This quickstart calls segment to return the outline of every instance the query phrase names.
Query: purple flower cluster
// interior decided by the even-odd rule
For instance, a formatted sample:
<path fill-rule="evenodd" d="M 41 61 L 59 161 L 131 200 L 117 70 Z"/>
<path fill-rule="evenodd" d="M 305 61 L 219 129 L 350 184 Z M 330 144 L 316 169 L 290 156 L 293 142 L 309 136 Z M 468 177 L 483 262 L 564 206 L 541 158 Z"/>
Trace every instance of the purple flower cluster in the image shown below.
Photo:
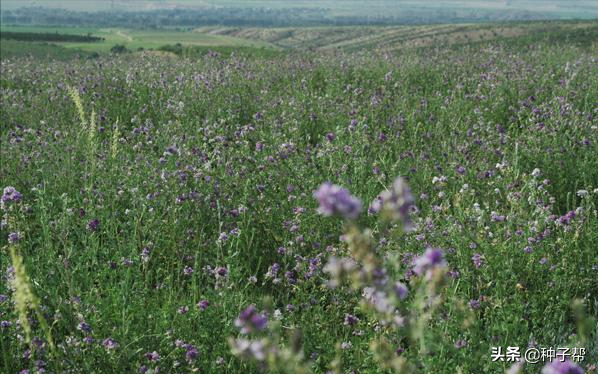
<path fill-rule="evenodd" d="M 551 362 L 544 366 L 541 373 L 544 374 L 584 374 L 584 370 L 580 366 L 573 362 L 567 359 L 563 361 L 557 360 Z"/>
<path fill-rule="evenodd" d="M 572 211 L 567 212 L 566 214 L 558 218 L 557 222 L 561 225 L 570 225 L 572 221 L 576 216 L 576 212 L 572 210 Z"/>
<path fill-rule="evenodd" d="M 235 321 L 235 326 L 240 328 L 242 334 L 248 334 L 253 332 L 260 331 L 266 328 L 268 321 L 267 317 L 263 314 L 259 313 L 256 308 L 255 305 L 251 304 L 244 310 L 240 313 L 238 317 Z"/>
<path fill-rule="evenodd" d="M 339 215 L 346 219 L 353 219 L 357 218 L 361 211 L 362 207 L 362 202 L 357 198 L 351 195 L 349 191 L 339 186 L 328 183 L 324 183 L 312 194 L 319 202 L 318 211 L 325 216 Z"/>
<path fill-rule="evenodd" d="M 22 194 L 13 187 L 12 186 L 8 186 L 4 188 L 1 200 L 3 203 L 14 202 L 18 202 L 22 200 Z"/>
<path fill-rule="evenodd" d="M 446 266 L 446 262 L 444 258 L 444 254 L 442 250 L 434 248 L 427 248 L 423 255 L 420 256 L 415 259 L 413 265 L 414 263 L 413 271 L 419 276 L 426 275 L 427 279 L 431 276 L 431 272 L 438 267 L 442 267 Z"/>
<path fill-rule="evenodd" d="M 373 201 L 370 207 L 370 212 L 378 212 L 382 211 L 387 214 L 388 214 L 392 221 L 400 220 L 403 224 L 405 230 L 410 230 L 412 227 L 412 223 L 409 214 L 413 207 L 415 207 L 415 200 L 408 185 L 402 177 L 397 177 L 393 183 L 390 189 L 383 192 Z"/>

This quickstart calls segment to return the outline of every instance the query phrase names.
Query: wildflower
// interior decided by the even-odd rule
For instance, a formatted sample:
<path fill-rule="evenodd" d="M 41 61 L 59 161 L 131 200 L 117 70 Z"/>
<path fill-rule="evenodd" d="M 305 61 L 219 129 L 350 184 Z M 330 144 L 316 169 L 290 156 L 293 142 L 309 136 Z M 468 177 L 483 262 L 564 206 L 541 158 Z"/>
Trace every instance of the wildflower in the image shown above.
<path fill-rule="evenodd" d="M 90 333 L 92 329 L 90 325 L 87 323 L 83 321 L 84 322 L 80 322 L 77 327 L 80 331 Z"/>
<path fill-rule="evenodd" d="M 158 362 L 160 359 L 160 354 L 155 351 L 151 352 L 149 352 L 145 354 L 145 357 L 152 362 Z"/>
<path fill-rule="evenodd" d="M 394 290 L 396 295 L 400 300 L 404 300 L 408 295 L 408 289 L 406 285 L 401 282 L 396 282 L 394 286 Z"/>
<path fill-rule="evenodd" d="M 358 323 L 359 322 L 359 318 L 353 315 L 349 314 L 345 314 L 344 325 L 352 326 Z"/>
<path fill-rule="evenodd" d="M 402 177 L 397 177 L 393 183 L 391 189 L 381 193 L 377 199 L 375 199 L 371 206 L 371 211 L 378 212 L 382 210 L 393 220 L 401 220 L 406 231 L 412 229 L 412 224 L 409 215 L 410 210 L 415 206 L 415 200 L 410 189 Z"/>
<path fill-rule="evenodd" d="M 227 268 L 223 267 L 219 267 L 215 269 L 215 272 L 216 276 L 222 277 L 226 277 L 228 272 Z"/>
<path fill-rule="evenodd" d="M 10 234 L 9 232 L 8 239 L 9 243 L 14 244 L 18 243 L 22 238 L 22 235 L 18 232 L 11 232 Z"/>
<path fill-rule="evenodd" d="M 519 362 L 515 362 L 507 371 L 506 374 L 518 374 L 522 373 L 524 364 L 525 364 L 525 361 L 517 361 Z"/>
<path fill-rule="evenodd" d="M 428 248 L 423 255 L 419 257 L 414 260 L 414 267 L 413 269 L 416 274 L 420 276 L 424 274 L 429 278 L 430 273 L 434 268 L 438 267 L 442 267 L 446 265 L 446 261 L 444 259 L 444 254 L 442 250 L 433 248 Z"/>
<path fill-rule="evenodd" d="M 186 348 L 186 352 L 185 356 L 188 361 L 191 361 L 196 360 L 199 354 L 197 348 L 192 345 L 188 344 Z"/>
<path fill-rule="evenodd" d="M 94 220 L 90 220 L 87 224 L 87 229 L 92 232 L 96 232 L 99 228 L 100 223 L 98 219 L 92 219 Z"/>
<path fill-rule="evenodd" d="M 13 187 L 12 186 L 8 186 L 4 188 L 3 193 L 1 200 L 4 203 L 13 202 L 17 202 L 22 200 L 22 194 Z"/>
<path fill-rule="evenodd" d="M 574 211 L 569 211 L 564 215 L 558 218 L 557 222 L 562 225 L 569 225 L 571 222 L 576 216 L 576 212 Z"/>
<path fill-rule="evenodd" d="M 588 192 L 589 191 L 581 189 L 583 190 L 579 190 L 576 192 L 577 196 L 582 197 L 586 197 L 588 194 Z"/>
<path fill-rule="evenodd" d="M 392 313 L 395 309 L 387 295 L 384 291 L 377 291 L 372 287 L 365 287 L 362 292 L 362 297 L 370 303 L 378 312 L 383 313 Z"/>
<path fill-rule="evenodd" d="M 568 359 L 564 361 L 556 360 L 549 363 L 544 366 L 541 372 L 543 374 L 584 374 L 584 370 L 578 365 Z"/>
<path fill-rule="evenodd" d="M 103 340 L 102 344 L 106 349 L 111 350 L 118 348 L 119 344 L 114 340 L 111 338 L 107 338 Z"/>
<path fill-rule="evenodd" d="M 210 304 L 208 300 L 200 300 L 197 305 L 199 309 L 204 310 L 206 310 Z"/>
<path fill-rule="evenodd" d="M 473 263 L 476 268 L 480 268 L 483 264 L 484 263 L 484 259 L 482 255 L 478 253 L 476 253 L 472 256 L 471 260 L 472 258 Z"/>
<path fill-rule="evenodd" d="M 480 308 L 481 306 L 480 300 L 476 299 L 473 299 L 469 301 L 469 304 L 470 308 L 475 310 Z"/>
<path fill-rule="evenodd" d="M 241 329 L 241 333 L 246 334 L 256 331 L 260 331 L 266 328 L 268 321 L 266 316 L 257 312 L 255 305 L 251 304 L 245 310 L 241 312 L 239 316 L 235 322 L 235 326 Z"/>
<path fill-rule="evenodd" d="M 265 359 L 264 344 L 260 341 L 252 341 L 244 339 L 236 339 L 231 343 L 231 347 L 233 354 L 237 355 L 256 359 L 258 361 L 262 361 Z"/>
<path fill-rule="evenodd" d="M 335 256 L 330 256 L 328 263 L 324 266 L 323 271 L 331 275 L 332 280 L 329 281 L 329 286 L 333 288 L 339 285 L 340 281 L 344 275 L 349 273 L 356 268 L 356 264 L 354 260 L 350 258 L 339 258 Z"/>
<path fill-rule="evenodd" d="M 266 278 L 276 278 L 277 275 L 280 269 L 280 265 L 277 263 L 275 263 L 269 267 L 268 271 L 265 275 Z"/>
<path fill-rule="evenodd" d="M 324 183 L 312 194 L 319 202 L 319 206 L 318 211 L 325 216 L 340 215 L 347 219 L 356 219 L 360 212 L 362 207 L 361 200 L 351 195 L 349 191 L 339 186 L 328 183 Z"/>
<path fill-rule="evenodd" d="M 497 212 L 492 211 L 491 214 L 491 220 L 495 222 L 502 222 L 506 220 L 506 216 L 498 214 Z"/>
<path fill-rule="evenodd" d="M 151 250 L 148 248 L 146 247 L 142 249 L 141 255 L 141 259 L 143 263 L 145 263 L 149 262 Z"/>

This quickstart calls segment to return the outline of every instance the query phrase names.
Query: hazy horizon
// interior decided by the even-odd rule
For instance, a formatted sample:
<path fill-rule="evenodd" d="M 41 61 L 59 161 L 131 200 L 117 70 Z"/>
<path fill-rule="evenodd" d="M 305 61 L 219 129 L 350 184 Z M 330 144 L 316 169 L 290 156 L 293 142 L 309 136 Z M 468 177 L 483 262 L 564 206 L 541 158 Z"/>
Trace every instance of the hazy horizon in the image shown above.
<path fill-rule="evenodd" d="M 179 8 L 228 7 L 247 7 L 270 8 L 326 8 L 340 13 L 360 9 L 372 13 L 385 14 L 412 8 L 435 10 L 456 8 L 460 9 L 499 10 L 519 10 L 531 12 L 570 13 L 582 13 L 586 16 L 598 17 L 598 1 L 592 0 L 512 0 L 492 1 L 470 0 L 437 0 L 429 1 L 399 0 L 371 0 L 366 2 L 353 0 L 286 1 L 274 0 L 121 0 L 2 0 L 0 10 L 13 10 L 25 7 L 37 7 L 60 8 L 73 11 L 84 11 L 88 12 L 113 10 L 122 11 L 136 11 Z M 368 9 L 362 9 L 366 3 Z"/>

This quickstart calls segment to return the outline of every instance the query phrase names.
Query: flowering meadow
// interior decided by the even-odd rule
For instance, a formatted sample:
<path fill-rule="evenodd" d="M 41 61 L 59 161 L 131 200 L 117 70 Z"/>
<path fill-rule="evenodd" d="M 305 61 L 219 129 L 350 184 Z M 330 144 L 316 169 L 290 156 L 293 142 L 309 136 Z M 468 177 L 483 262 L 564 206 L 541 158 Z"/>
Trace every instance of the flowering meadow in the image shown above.
<path fill-rule="evenodd" d="M 563 43 L 511 44 L 499 41 L 446 48 L 438 46 L 389 52 L 380 50 L 291 52 L 273 56 L 241 55 L 212 52 L 191 59 L 147 52 L 63 61 L 22 58 L 1 60 L 0 165 L 1 210 L 0 253 L 0 373 L 512 373 L 574 374 L 598 372 L 598 53 L 590 48 Z M 543 353 L 535 363 L 523 357 L 529 348 Z"/>

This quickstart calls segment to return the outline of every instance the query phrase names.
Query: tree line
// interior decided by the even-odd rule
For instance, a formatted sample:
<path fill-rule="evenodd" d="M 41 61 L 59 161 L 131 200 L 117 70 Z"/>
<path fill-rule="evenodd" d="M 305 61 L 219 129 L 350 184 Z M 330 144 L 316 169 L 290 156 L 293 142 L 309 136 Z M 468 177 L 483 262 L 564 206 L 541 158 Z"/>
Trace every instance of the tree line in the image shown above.
<path fill-rule="evenodd" d="M 104 38 L 90 35 L 92 34 L 83 35 L 69 34 L 49 33 L 18 32 L 0 32 L 0 39 L 5 39 L 23 41 L 32 41 L 55 42 L 95 42 L 104 40 Z"/>

